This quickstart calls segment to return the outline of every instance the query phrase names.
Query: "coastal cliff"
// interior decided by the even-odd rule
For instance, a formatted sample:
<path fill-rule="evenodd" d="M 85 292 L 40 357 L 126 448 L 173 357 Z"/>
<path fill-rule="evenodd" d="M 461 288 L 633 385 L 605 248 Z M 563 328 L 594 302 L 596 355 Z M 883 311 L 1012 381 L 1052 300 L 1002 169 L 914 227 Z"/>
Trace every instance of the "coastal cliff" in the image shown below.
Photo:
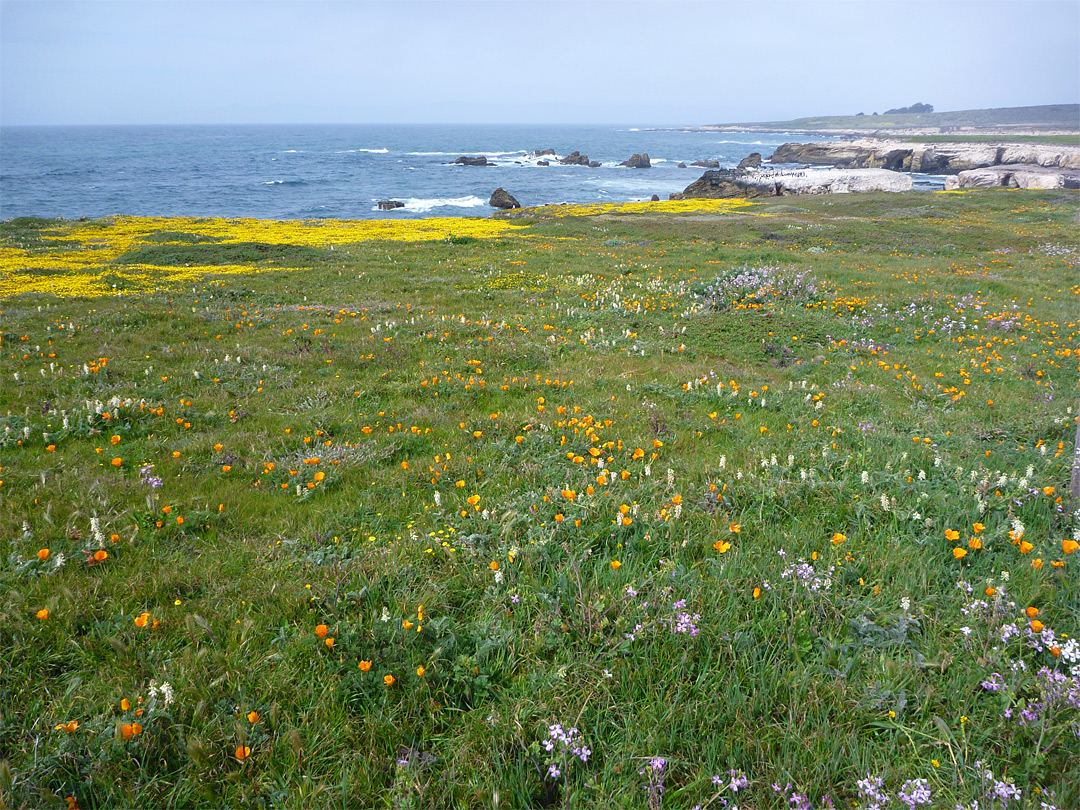
<path fill-rule="evenodd" d="M 903 192 L 912 190 L 913 183 L 910 177 L 898 172 L 881 169 L 821 169 L 804 171 L 757 171 L 719 170 L 707 171 L 681 193 L 672 193 L 669 199 L 716 198 L 744 198 L 815 194 L 872 192 Z"/>
<path fill-rule="evenodd" d="M 941 174 L 957 174 L 962 171 L 1006 164 L 1027 164 L 1049 168 L 1080 169 L 1080 147 L 1036 144 L 930 143 L 862 139 L 844 142 L 786 143 L 777 148 L 769 160 L 773 164 L 791 163 L 834 166 L 840 168 L 880 168 L 895 171 Z"/>

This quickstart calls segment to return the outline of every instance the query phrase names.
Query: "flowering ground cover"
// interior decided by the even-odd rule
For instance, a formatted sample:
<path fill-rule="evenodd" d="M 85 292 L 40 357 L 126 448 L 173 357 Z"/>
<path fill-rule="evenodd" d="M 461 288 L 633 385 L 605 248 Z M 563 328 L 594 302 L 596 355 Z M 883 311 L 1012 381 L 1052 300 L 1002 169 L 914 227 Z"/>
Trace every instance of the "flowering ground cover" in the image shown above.
<path fill-rule="evenodd" d="M 12 220 L 0 226 L 0 807 L 244 807 L 1037 808 L 1080 807 L 1080 521 L 1067 493 L 1076 430 L 1080 305 L 1075 194 L 991 191 L 542 209 L 508 218 L 344 223 L 115 218 L 91 222 Z"/>

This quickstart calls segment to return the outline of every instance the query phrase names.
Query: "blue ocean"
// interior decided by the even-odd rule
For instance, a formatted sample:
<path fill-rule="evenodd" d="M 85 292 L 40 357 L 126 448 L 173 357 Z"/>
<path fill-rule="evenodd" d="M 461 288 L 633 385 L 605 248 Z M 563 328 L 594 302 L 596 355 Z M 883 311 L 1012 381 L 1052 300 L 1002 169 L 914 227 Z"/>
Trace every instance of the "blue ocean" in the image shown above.
<path fill-rule="evenodd" d="M 240 126 L 6 127 L 0 129 L 0 219 L 28 216 L 76 218 L 118 215 L 248 217 L 272 219 L 487 216 L 491 191 L 502 186 L 524 206 L 563 203 L 638 201 L 683 190 L 705 170 L 689 165 L 696 160 L 717 160 L 721 167 L 732 167 L 755 150 L 767 158 L 780 143 L 809 139 L 792 133 L 691 132 L 642 126 L 378 125 L 248 125 Z M 557 159 L 577 150 L 601 166 L 558 166 Z M 649 153 L 652 169 L 634 169 L 618 165 L 636 153 Z M 459 156 L 483 156 L 496 165 L 485 167 L 453 165 Z M 377 209 L 379 200 L 401 200 L 405 207 L 387 213 Z M 531 153 L 554 148 L 557 157 L 536 158 Z"/>

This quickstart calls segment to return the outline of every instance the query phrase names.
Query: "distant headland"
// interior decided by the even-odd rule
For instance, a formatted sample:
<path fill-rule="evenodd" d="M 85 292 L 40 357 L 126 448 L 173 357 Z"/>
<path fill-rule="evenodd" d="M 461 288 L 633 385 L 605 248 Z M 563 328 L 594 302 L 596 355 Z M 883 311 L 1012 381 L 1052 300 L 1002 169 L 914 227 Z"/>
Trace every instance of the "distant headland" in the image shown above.
<path fill-rule="evenodd" d="M 875 112 L 850 115 L 817 116 L 781 121 L 731 123 L 680 127 L 684 131 L 706 132 L 711 131 L 773 132 L 779 131 L 828 135 L 871 137 L 926 137 L 969 140 L 973 138 L 1026 138 L 1074 143 L 1080 140 L 1080 104 L 1066 104 L 934 112 L 932 105 L 920 104 L 889 110 L 882 114 Z"/>

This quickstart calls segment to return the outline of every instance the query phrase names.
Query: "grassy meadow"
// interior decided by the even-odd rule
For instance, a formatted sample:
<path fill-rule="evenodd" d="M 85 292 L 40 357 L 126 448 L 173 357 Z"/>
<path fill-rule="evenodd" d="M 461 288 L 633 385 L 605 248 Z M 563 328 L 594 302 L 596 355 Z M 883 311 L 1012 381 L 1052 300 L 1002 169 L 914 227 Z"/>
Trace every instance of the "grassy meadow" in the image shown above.
<path fill-rule="evenodd" d="M 548 207 L 485 219 L 292 222 L 193 219 L 11 220 L 0 224 L 0 807 L 485 808 L 1061 808 L 1080 807 L 1080 522 L 1067 497 L 1077 419 L 1080 307 L 1077 193 L 1000 191 Z"/>

